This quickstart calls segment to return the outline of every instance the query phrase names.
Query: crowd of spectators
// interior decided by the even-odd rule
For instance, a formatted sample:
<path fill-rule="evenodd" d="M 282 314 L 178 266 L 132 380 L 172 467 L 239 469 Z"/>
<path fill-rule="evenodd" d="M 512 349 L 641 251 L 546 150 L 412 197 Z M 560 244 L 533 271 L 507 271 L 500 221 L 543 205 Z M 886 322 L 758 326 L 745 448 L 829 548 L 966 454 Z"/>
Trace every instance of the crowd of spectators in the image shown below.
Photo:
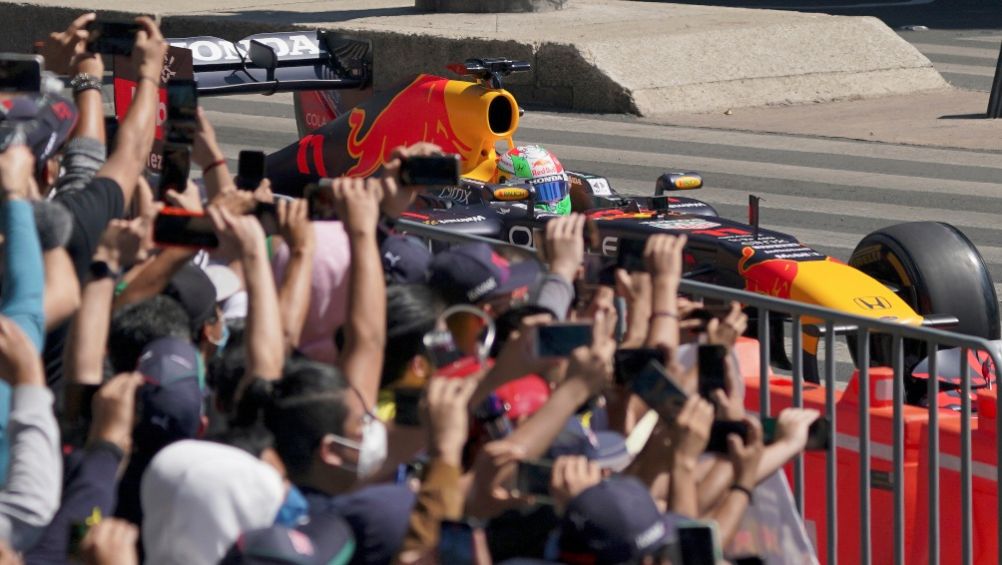
<path fill-rule="evenodd" d="M 701 397 L 693 351 L 698 342 L 734 348 L 748 321 L 738 304 L 706 323 L 701 304 L 679 295 L 684 238 L 653 235 L 644 249 L 645 271 L 617 270 L 612 286 L 585 282 L 585 218 L 577 213 L 548 221 L 537 259 L 504 255 L 485 243 L 457 244 L 433 254 L 427 242 L 395 231 L 393 222 L 411 205 L 418 189 L 400 187 L 395 176 L 401 160 L 438 151 L 427 143 L 398 148 L 377 179 L 333 178 L 320 195 L 333 206 L 337 221 L 311 221 L 306 201 L 273 196 L 266 181 L 256 191 L 237 190 L 213 129 L 202 111 L 191 156 L 203 179 L 156 201 L 143 173 L 154 138 L 166 44 L 154 21 L 142 17 L 131 57 L 137 82 L 134 99 L 113 140 L 105 137 L 102 58 L 86 51 L 88 14 L 48 38 L 42 47 L 48 69 L 74 79 L 71 95 L 3 94 L 0 127 L 31 123 L 0 152 L 2 290 L 0 302 L 0 563 L 183 564 L 246 563 L 456 563 L 461 562 L 678 563 L 677 529 L 693 520 L 713 521 L 723 545 L 733 539 L 757 486 L 803 450 L 814 410 L 785 410 L 779 417 L 775 441 L 765 446 L 760 424 L 744 410 L 742 377 L 734 355 L 727 355 L 727 386 Z M 667 376 L 689 396 L 674 410 L 648 406 L 614 375 L 616 350 L 650 348 L 664 352 Z M 154 244 L 150 226 L 164 203 L 210 217 L 220 246 L 210 251 Z M 540 327 L 572 321 L 590 323 L 591 340 L 565 356 L 539 356 L 533 341 Z M 749 433 L 729 435 L 724 453 L 705 453 L 714 420 L 744 421 Z M 277 204 L 278 234 L 269 237 L 252 211 L 259 200 Z M 543 492 L 526 492 L 521 480 L 541 459 L 552 466 Z M 428 338 L 444 334 L 452 337 L 460 357 L 443 364 L 441 347 Z"/>

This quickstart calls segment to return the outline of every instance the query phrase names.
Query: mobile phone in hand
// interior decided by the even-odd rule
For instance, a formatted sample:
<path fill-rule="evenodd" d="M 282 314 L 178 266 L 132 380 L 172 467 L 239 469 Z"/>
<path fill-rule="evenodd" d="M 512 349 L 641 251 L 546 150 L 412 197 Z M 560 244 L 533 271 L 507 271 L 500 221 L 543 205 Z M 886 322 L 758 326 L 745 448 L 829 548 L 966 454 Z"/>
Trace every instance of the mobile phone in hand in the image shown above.
<path fill-rule="evenodd" d="M 830 418 L 826 416 L 820 416 L 809 426 L 807 439 L 805 450 L 826 450 L 830 447 L 829 437 L 831 422 Z M 763 440 L 766 445 L 774 443 L 776 439 L 777 423 L 777 418 L 763 418 L 761 421 L 763 432 Z"/>
<path fill-rule="evenodd" d="M 412 156 L 402 160 L 399 171 L 400 183 L 405 186 L 451 186 L 458 185 L 460 176 L 459 155 L 439 155 L 437 156 Z"/>
<path fill-rule="evenodd" d="M 263 151 L 253 150 L 243 150 L 239 152 L 238 169 L 236 180 L 237 187 L 244 190 L 255 190 L 266 176 L 266 156 Z"/>
<path fill-rule="evenodd" d="M 418 388 L 398 388 L 394 390 L 394 398 L 395 410 L 394 423 L 401 426 L 414 427 L 421 426 L 419 406 L 420 400 L 423 393 L 422 389 Z"/>
<path fill-rule="evenodd" d="M 181 193 L 186 190 L 190 172 L 191 152 L 190 147 L 186 145 L 173 143 L 165 143 L 163 150 L 163 161 L 158 190 L 158 200 L 163 200 L 164 196 L 168 190 L 174 190 Z"/>
<path fill-rule="evenodd" d="M 21 93 L 35 93 L 40 92 L 42 83 L 43 57 L 39 55 L 4 53 L 0 55 L 0 92 Z"/>
<path fill-rule="evenodd" d="M 679 557 L 682 565 L 715 565 L 721 561 L 723 557 L 720 541 L 715 522 L 711 521 L 688 521 L 679 525 L 677 529 Z"/>
<path fill-rule="evenodd" d="M 175 246 L 205 249 L 213 249 L 219 247 L 219 241 L 210 218 L 202 213 L 195 213 L 179 208 L 163 208 L 154 220 L 153 229 L 153 238 L 156 243 L 166 246 Z"/>
<path fill-rule="evenodd" d="M 728 444 L 727 437 L 731 434 L 735 434 L 742 438 L 742 441 L 746 441 L 748 436 L 748 426 L 745 422 L 741 421 L 714 420 L 710 432 L 710 436 L 706 447 L 705 452 L 711 453 L 728 454 Z"/>
<path fill-rule="evenodd" d="M 167 83 L 166 89 L 167 93 L 167 111 L 166 134 L 168 142 L 191 145 L 198 130 L 197 105 L 197 83 L 193 80 L 173 79 Z"/>
<path fill-rule="evenodd" d="M 667 364 L 666 356 L 664 350 L 657 348 L 626 348 L 624 349 L 619 349 L 615 352 L 614 363 L 614 376 L 616 384 L 625 385 L 632 381 L 635 375 L 642 371 L 651 360 L 656 360 L 663 366 Z"/>
<path fill-rule="evenodd" d="M 423 343 L 426 351 L 429 357 L 436 369 L 440 369 L 448 366 L 458 361 L 464 357 L 463 353 L 459 350 L 451 333 L 447 330 L 434 330 L 426 334 L 423 338 Z"/>
<path fill-rule="evenodd" d="M 516 476 L 515 491 L 521 496 L 532 496 L 536 498 L 537 502 L 550 503 L 550 485 L 553 468 L 553 460 L 531 460 L 519 462 Z"/>
<path fill-rule="evenodd" d="M 575 348 L 591 345 L 593 330 L 590 323 L 566 322 L 564 323 L 557 323 L 535 327 L 534 353 L 537 358 L 552 357 L 567 357 Z"/>
<path fill-rule="evenodd" d="M 646 270 L 646 267 L 643 256 L 646 245 L 646 240 L 620 238 L 618 244 L 616 266 L 629 272 L 642 272 Z"/>
<path fill-rule="evenodd" d="M 131 55 L 134 46 L 136 34 L 142 29 L 140 25 L 133 22 L 112 22 L 96 20 L 88 23 L 86 27 L 89 33 L 86 49 L 89 53 L 112 55 Z"/>
<path fill-rule="evenodd" d="M 727 349 L 720 345 L 699 345 L 697 352 L 699 395 L 712 402 L 713 391 L 717 389 L 725 389 L 726 361 Z"/>
<path fill-rule="evenodd" d="M 461 565 L 473 565 L 475 561 L 476 550 L 474 537 L 475 529 L 472 524 L 467 521 L 453 521 L 443 520 L 440 524 L 440 534 L 438 548 L 438 563 L 445 563 Z"/>
<path fill-rule="evenodd" d="M 663 419 L 672 420 L 687 400 L 687 394 L 675 383 L 670 379 L 664 366 L 656 360 L 650 360 L 640 372 L 636 373 L 631 382 L 631 391 L 641 398 L 648 406 L 656 411 Z"/>

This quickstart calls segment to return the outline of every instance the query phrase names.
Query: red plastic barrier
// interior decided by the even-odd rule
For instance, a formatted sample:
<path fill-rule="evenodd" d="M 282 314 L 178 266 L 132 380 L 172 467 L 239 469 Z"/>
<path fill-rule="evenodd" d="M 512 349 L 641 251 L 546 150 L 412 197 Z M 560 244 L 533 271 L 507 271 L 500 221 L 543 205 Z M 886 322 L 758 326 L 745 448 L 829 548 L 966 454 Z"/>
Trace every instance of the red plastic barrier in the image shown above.
<path fill-rule="evenodd" d="M 972 419 L 971 445 L 972 449 L 972 498 L 973 554 L 975 564 L 997 564 L 998 541 L 997 536 L 997 507 L 998 501 L 996 435 L 996 391 L 978 391 L 976 417 Z M 940 558 L 942 564 L 960 563 L 962 555 L 960 529 L 961 521 L 960 482 L 960 416 L 955 412 L 940 411 L 940 504 Z M 927 423 L 922 426 L 921 451 L 919 458 L 919 479 L 924 487 L 930 469 L 928 463 L 929 428 Z M 915 521 L 922 534 L 926 531 L 928 522 L 928 489 L 920 488 L 918 494 Z M 909 564 L 929 562 L 927 536 L 921 535 L 919 543 L 912 546 L 908 559 Z"/>

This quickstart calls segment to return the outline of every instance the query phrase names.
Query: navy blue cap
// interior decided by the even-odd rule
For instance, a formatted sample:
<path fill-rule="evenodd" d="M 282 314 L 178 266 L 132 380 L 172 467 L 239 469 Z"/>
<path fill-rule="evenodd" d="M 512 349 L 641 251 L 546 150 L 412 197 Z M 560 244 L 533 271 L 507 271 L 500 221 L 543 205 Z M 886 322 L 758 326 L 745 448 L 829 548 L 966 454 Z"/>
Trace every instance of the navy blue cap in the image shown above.
<path fill-rule="evenodd" d="M 512 263 L 492 250 L 486 243 L 469 243 L 455 246 L 435 256 L 431 262 L 429 284 L 440 292 L 450 303 L 475 303 L 484 299 L 509 293 L 521 288 L 533 285 L 541 274 L 542 270 L 537 262 L 531 261 Z"/>
<path fill-rule="evenodd" d="M 216 314 L 216 289 L 211 279 L 201 268 L 192 263 L 187 263 L 175 273 L 165 288 L 163 294 L 177 300 L 182 306 L 190 318 L 193 335 L 197 336 L 203 325 Z"/>
<path fill-rule="evenodd" d="M 149 454 L 155 453 L 165 446 L 178 440 L 195 438 L 200 428 L 203 411 L 203 378 L 201 361 L 197 349 L 189 342 L 176 338 L 168 337 L 155 340 L 146 347 L 140 357 L 137 369 L 144 377 L 146 382 L 139 388 L 137 401 L 139 414 L 133 436 L 137 450 Z"/>
<path fill-rule="evenodd" d="M 305 565 L 343 565 L 349 562 L 355 551 L 356 543 L 350 527 L 344 519 L 330 511 L 311 516 L 309 522 L 294 529 L 276 525 L 242 533 L 223 559 L 219 565 L 270 565 L 274 564 Z"/>
<path fill-rule="evenodd" d="M 390 235 L 382 243 L 380 251 L 385 275 L 388 283 L 398 284 L 426 283 L 428 276 L 428 272 L 432 259 L 432 254 L 427 245 L 417 238 L 405 235 Z"/>
<path fill-rule="evenodd" d="M 59 95 L 49 94 L 33 94 L 18 96 L 0 101 L 0 152 L 6 148 L 19 130 L 24 136 L 20 141 L 29 147 L 34 154 L 39 168 L 50 158 L 58 152 L 74 128 L 78 118 L 78 111 L 72 101 Z"/>
<path fill-rule="evenodd" d="M 382 484 L 364 488 L 350 494 L 334 498 L 329 508 L 343 517 L 350 525 L 356 538 L 357 550 L 351 564 L 379 564 L 391 562 L 400 550 L 406 534 L 410 515 L 416 499 L 415 494 L 406 485 L 390 484 Z"/>
<path fill-rule="evenodd" d="M 646 487 L 634 477 L 622 476 L 607 480 L 587 489 L 570 501 L 562 520 L 559 539 L 560 561 L 567 563 L 614 563 L 631 562 L 642 556 L 653 553 L 669 542 L 673 535 L 671 521 L 661 514 Z"/>
<path fill-rule="evenodd" d="M 547 457 L 553 459 L 562 456 L 584 456 L 604 469 L 610 469 L 616 472 L 623 471 L 634 459 L 627 449 L 624 436 L 618 433 L 609 431 L 601 431 L 595 432 L 587 428 L 576 418 L 570 418 L 548 450 Z"/>

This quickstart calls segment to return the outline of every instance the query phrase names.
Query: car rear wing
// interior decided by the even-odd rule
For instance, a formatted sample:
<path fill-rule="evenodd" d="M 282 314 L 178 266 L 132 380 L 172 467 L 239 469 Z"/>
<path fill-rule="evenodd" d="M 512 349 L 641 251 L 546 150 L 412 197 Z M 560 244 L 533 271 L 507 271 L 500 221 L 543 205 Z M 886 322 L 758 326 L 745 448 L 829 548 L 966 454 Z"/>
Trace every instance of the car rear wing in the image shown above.
<path fill-rule="evenodd" d="M 234 94 L 259 94 L 311 90 L 363 89 L 372 85 L 372 42 L 322 30 L 255 34 L 235 42 L 208 36 L 167 39 L 169 45 L 191 50 L 194 76 L 200 96 L 216 96 Z"/>

